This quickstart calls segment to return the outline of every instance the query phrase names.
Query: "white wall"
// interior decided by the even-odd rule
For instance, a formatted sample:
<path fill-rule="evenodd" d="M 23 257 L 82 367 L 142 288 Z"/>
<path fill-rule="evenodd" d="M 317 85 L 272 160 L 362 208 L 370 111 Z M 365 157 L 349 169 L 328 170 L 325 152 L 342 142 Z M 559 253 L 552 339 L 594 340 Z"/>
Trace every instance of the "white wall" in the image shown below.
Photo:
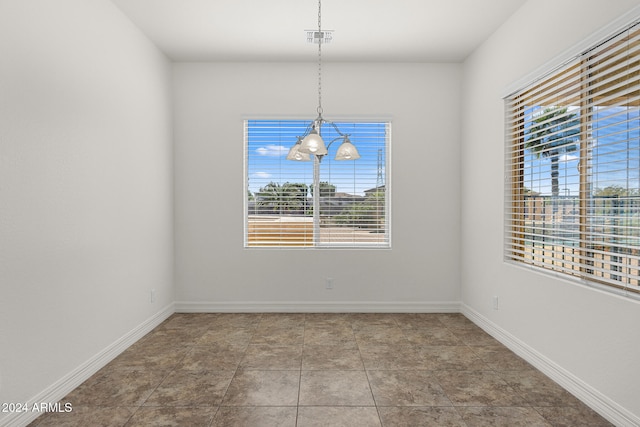
<path fill-rule="evenodd" d="M 528 2 L 519 10 L 487 41 L 466 60 L 464 65 L 462 157 L 462 299 L 467 308 L 505 331 L 571 375 L 578 377 L 586 389 L 591 388 L 606 401 L 640 417 L 640 370 L 637 365 L 640 358 L 640 303 L 535 273 L 503 263 L 504 127 L 504 111 L 501 97 L 507 87 L 639 4 L 637 0 L 618 0 L 605 2 L 598 0 L 537 0 Z M 492 310 L 492 295 L 499 296 L 500 310 Z"/>
<path fill-rule="evenodd" d="M 172 275 L 172 217 L 170 63 L 108 0 L 2 0 L 0 10 L 0 402 L 24 402 L 36 396 L 173 302 Z M 151 288 L 157 289 L 158 299 L 153 305 L 149 297 Z"/>
<path fill-rule="evenodd" d="M 177 309 L 337 310 L 354 309 L 363 310 L 456 308 L 460 297 L 459 266 L 459 199 L 460 190 L 459 153 L 460 65 L 337 63 L 323 63 L 323 108 L 327 119 L 353 118 L 353 111 L 363 118 L 390 118 L 392 122 L 392 250 L 243 250 L 243 118 L 315 118 L 317 99 L 317 65 L 311 63 L 246 63 L 174 64 L 175 140 L 176 292 Z M 334 290 L 324 290 L 324 277 L 334 277 Z"/>

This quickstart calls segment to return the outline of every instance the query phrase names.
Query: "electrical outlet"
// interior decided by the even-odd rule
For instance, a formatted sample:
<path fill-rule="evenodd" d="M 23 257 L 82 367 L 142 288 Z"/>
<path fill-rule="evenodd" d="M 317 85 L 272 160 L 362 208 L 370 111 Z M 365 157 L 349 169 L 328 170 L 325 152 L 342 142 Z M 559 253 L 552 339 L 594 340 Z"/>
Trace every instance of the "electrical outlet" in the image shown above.
<path fill-rule="evenodd" d="M 334 279 L 332 278 L 326 278 L 325 284 L 325 288 L 329 290 L 332 289 L 333 289 L 333 283 Z"/>
<path fill-rule="evenodd" d="M 498 296 L 493 296 L 492 300 L 493 304 L 493 308 L 494 310 L 498 310 L 499 308 L 499 300 Z"/>
<path fill-rule="evenodd" d="M 151 303 L 155 303 L 156 299 L 156 291 L 155 289 L 151 289 L 150 296 L 150 301 Z"/>

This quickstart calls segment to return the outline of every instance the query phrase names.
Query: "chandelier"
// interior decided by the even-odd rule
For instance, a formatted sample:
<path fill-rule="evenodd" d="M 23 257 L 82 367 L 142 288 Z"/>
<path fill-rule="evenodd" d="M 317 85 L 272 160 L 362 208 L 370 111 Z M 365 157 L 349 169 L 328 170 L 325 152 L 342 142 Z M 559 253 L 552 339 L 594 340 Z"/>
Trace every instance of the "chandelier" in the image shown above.
<path fill-rule="evenodd" d="M 318 116 L 307 128 L 304 134 L 298 137 L 298 140 L 290 150 L 286 158 L 289 160 L 302 161 L 310 161 L 312 154 L 318 163 L 328 154 L 328 148 L 335 142 L 339 140 L 342 141 L 335 155 L 335 160 L 355 160 L 361 157 L 356 148 L 349 140 L 349 134 L 345 134 L 340 131 L 335 123 L 328 121 L 323 118 L 322 97 L 322 44 L 331 40 L 331 32 L 322 32 L 321 19 L 321 0 L 318 0 L 318 32 L 310 31 L 307 32 L 307 39 L 318 44 L 318 103 L 317 110 Z M 326 124 L 332 126 L 339 136 L 326 144 L 321 136 L 322 132 L 322 126 Z"/>

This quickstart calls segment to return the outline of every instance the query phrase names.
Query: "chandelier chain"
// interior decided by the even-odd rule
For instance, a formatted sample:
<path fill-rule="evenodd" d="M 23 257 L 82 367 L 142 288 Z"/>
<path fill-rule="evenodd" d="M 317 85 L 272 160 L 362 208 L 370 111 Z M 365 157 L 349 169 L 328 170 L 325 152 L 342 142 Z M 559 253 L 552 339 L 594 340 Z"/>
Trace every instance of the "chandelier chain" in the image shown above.
<path fill-rule="evenodd" d="M 323 36 L 321 28 L 321 0 L 318 0 L 318 106 L 317 111 L 321 119 L 323 110 L 322 105 L 322 50 Z"/>

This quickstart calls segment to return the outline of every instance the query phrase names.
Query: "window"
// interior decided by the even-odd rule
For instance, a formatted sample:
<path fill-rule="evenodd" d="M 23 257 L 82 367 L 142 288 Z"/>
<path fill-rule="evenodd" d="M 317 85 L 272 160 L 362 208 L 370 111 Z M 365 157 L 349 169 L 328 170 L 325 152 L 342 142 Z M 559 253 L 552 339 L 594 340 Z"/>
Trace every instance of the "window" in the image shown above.
<path fill-rule="evenodd" d="M 628 295 L 640 293 L 640 25 L 635 25 L 582 54 L 544 78 L 506 98 L 507 180 L 506 190 L 505 253 L 506 260 L 580 279 L 592 284 L 599 284 L 610 290 L 617 289 Z"/>
<path fill-rule="evenodd" d="M 246 120 L 245 125 L 245 224 L 244 247 L 331 247 L 390 248 L 389 216 L 390 208 L 390 189 L 388 171 L 390 136 L 390 122 L 334 122 L 341 132 L 347 135 L 362 157 L 356 160 L 334 160 L 335 153 L 342 140 L 336 130 L 329 123 L 322 126 L 322 136 L 329 150 L 328 155 L 316 158 L 312 154 L 309 161 L 286 160 L 289 150 L 308 129 L 312 122 L 297 120 Z M 316 199 L 314 193 L 314 167 L 317 167 L 318 194 Z M 318 207 L 318 213 L 314 216 L 314 202 Z"/>

